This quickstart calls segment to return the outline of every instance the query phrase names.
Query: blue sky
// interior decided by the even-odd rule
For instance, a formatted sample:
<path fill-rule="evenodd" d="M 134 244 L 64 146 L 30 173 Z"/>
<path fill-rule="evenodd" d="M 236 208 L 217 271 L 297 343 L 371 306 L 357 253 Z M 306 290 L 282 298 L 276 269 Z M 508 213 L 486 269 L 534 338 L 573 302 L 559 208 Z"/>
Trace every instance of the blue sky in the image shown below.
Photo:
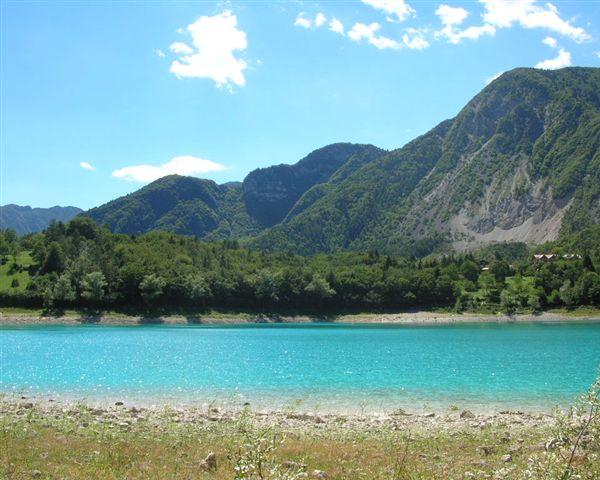
<path fill-rule="evenodd" d="M 1 151 L 2 157 L 1 204 L 14 203 L 36 206 L 69 205 L 89 208 L 135 190 L 158 176 L 177 171 L 220 181 L 241 180 L 253 168 L 296 161 L 314 149 L 338 141 L 370 143 L 389 149 L 396 148 L 453 115 L 496 74 L 518 66 L 553 68 L 571 65 L 600 67 L 600 1 L 553 2 L 490 0 L 474 2 L 420 2 L 412 0 L 358 0 L 351 1 L 307 2 L 2 2 L 1 89 Z"/>

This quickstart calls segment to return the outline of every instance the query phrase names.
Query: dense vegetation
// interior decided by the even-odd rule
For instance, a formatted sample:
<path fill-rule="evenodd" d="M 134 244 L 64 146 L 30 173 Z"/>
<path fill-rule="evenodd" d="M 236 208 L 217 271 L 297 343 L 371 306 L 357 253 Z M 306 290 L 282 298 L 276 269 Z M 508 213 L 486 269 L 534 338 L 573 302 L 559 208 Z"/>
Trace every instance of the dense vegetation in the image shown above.
<path fill-rule="evenodd" d="M 25 306 L 111 308 L 125 307 L 138 309 L 189 308 L 197 311 L 207 308 L 253 309 L 274 312 L 290 309 L 319 312 L 364 309 L 444 308 L 457 310 L 517 311 L 523 309 L 534 311 L 550 307 L 600 306 L 600 226 L 592 227 L 540 249 L 559 254 L 567 253 L 580 254 L 581 258 L 561 258 L 544 262 L 532 260 L 530 250 L 523 244 L 507 244 L 490 247 L 472 254 L 433 257 L 418 259 L 382 255 L 377 252 L 324 254 L 305 257 L 290 253 L 269 253 L 242 248 L 234 241 L 214 242 L 210 243 L 166 232 L 153 232 L 138 236 L 111 233 L 86 217 L 78 217 L 67 224 L 55 222 L 44 232 L 19 239 L 12 230 L 0 233 L 0 254 L 3 258 L 0 273 L 1 300 L 3 305 Z"/>
<path fill-rule="evenodd" d="M 0 206 L 0 229 L 13 229 L 20 235 L 38 232 L 46 229 L 52 220 L 67 222 L 83 211 L 75 207 L 61 207 L 57 206 L 48 208 L 32 208 L 28 206 L 21 206 L 13 204 Z"/>

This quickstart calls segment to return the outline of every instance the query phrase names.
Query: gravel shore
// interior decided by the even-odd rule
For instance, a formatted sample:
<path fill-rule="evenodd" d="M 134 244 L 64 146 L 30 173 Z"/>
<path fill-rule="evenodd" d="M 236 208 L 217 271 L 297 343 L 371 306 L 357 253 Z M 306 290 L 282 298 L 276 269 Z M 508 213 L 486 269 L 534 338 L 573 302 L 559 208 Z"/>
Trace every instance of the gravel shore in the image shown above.
<path fill-rule="evenodd" d="M 183 325 L 189 324 L 200 325 L 227 325 L 261 323 L 313 323 L 317 322 L 362 324 L 419 325 L 427 326 L 478 323 L 533 323 L 582 322 L 600 322 L 600 313 L 568 315 L 552 312 L 545 312 L 538 314 L 520 314 L 511 316 L 503 314 L 477 314 L 471 313 L 457 314 L 422 311 L 378 314 L 374 313 L 313 316 L 304 315 L 292 316 L 249 314 L 221 315 L 217 316 L 205 315 L 134 316 L 111 314 L 99 316 L 86 316 L 69 314 L 61 316 L 44 316 L 25 313 L 4 313 L 0 311 L 0 326 L 24 325 L 66 325 L 89 324 L 114 325 L 164 324 Z"/>

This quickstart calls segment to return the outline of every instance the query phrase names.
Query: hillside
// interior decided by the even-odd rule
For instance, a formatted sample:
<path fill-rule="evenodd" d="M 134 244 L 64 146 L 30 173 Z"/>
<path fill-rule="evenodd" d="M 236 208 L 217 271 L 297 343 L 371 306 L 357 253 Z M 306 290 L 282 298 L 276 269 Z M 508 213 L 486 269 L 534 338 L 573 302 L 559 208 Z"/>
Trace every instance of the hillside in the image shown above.
<path fill-rule="evenodd" d="M 460 249 L 498 241 L 520 241 L 538 243 L 555 239 L 561 231 L 572 232 L 600 221 L 600 68 L 568 68 L 556 71 L 518 69 L 505 73 L 489 85 L 463 108 L 455 118 L 444 122 L 400 149 L 388 153 L 358 169 L 342 181 L 312 194 L 311 205 L 289 221 L 264 232 L 251 242 L 251 246 L 269 249 L 291 249 L 304 253 L 344 249 L 367 250 L 423 255 L 435 249 L 453 247 Z"/>
<path fill-rule="evenodd" d="M 354 169 L 377 157 L 385 151 L 370 145 L 346 144 L 329 145 L 313 152 L 293 165 L 281 165 L 255 170 L 248 175 L 243 183 L 231 182 L 221 185 L 209 180 L 175 175 L 164 177 L 131 194 L 119 198 L 84 213 L 97 222 L 108 226 L 114 233 L 140 234 L 153 230 L 164 230 L 211 239 L 238 238 L 254 235 L 265 228 L 282 220 L 300 197 L 314 185 L 328 181 L 333 175 Z"/>
<path fill-rule="evenodd" d="M 20 235 L 38 232 L 44 230 L 53 220 L 67 222 L 81 212 L 83 211 L 76 207 L 69 206 L 65 207 L 56 206 L 48 208 L 33 208 L 29 206 L 21 206 L 13 204 L 0 206 L 0 229 L 14 229 Z"/>

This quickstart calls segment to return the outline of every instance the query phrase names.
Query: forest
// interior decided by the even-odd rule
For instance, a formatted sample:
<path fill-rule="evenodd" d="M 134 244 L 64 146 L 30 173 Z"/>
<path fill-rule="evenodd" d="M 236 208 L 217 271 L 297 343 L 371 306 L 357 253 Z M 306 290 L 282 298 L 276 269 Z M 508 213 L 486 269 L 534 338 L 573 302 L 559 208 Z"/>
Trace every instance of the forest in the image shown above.
<path fill-rule="evenodd" d="M 343 252 L 303 256 L 287 252 L 268 252 L 243 248 L 234 240 L 207 242 L 193 237 L 158 231 L 139 235 L 114 234 L 85 217 L 77 217 L 68 223 L 54 222 L 43 232 L 20 237 L 12 230 L 0 230 L 0 305 L 52 309 L 79 308 L 96 310 L 121 308 L 140 311 L 231 309 L 273 312 L 292 310 L 310 312 L 401 310 L 415 308 L 463 311 L 513 312 L 600 305 L 600 226 L 591 227 L 551 243 L 533 247 L 520 243 L 498 244 L 465 254 L 450 253 L 422 258 L 383 255 L 377 252 Z M 552 259 L 535 259 L 535 253 L 553 254 Z"/>

